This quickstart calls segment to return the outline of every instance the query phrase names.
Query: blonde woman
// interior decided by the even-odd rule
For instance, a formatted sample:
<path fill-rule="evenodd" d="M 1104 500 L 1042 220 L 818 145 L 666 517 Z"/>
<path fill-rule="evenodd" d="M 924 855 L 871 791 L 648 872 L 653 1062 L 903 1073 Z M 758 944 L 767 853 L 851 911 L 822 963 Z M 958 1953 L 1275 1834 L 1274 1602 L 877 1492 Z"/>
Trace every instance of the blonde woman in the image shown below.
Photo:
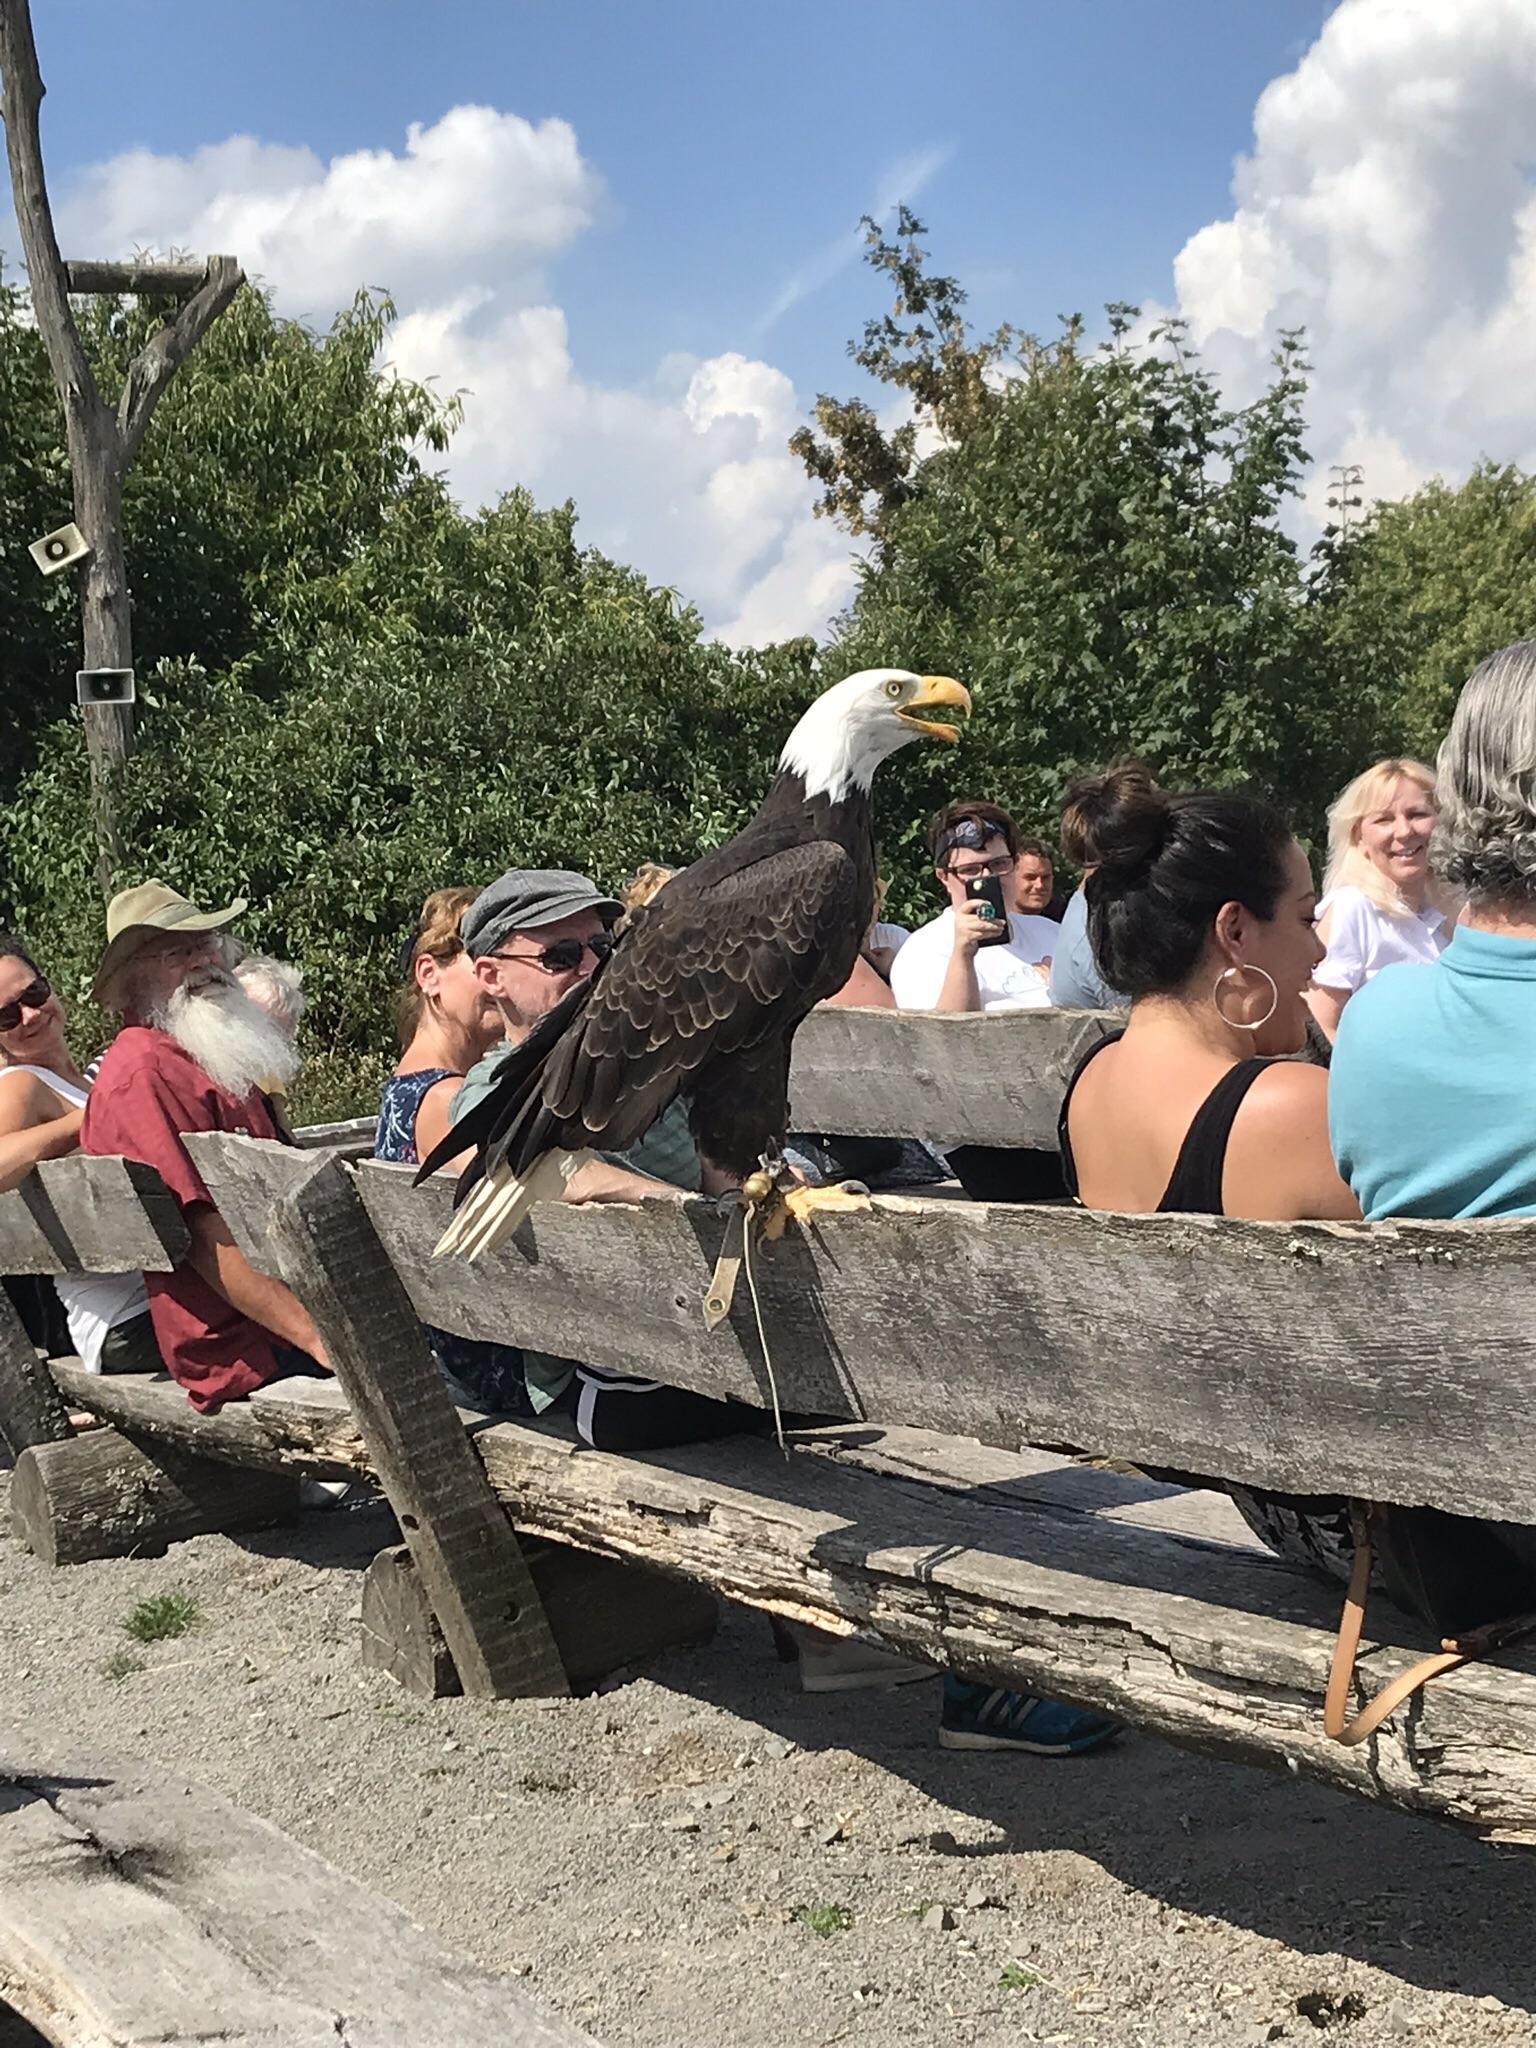
<path fill-rule="evenodd" d="M 1353 995 L 1386 965 L 1399 962 L 1427 964 L 1437 959 L 1451 937 L 1450 901 L 1437 890 L 1429 866 L 1429 844 L 1438 814 L 1433 771 L 1417 761 L 1397 758 L 1377 762 L 1348 785 L 1329 811 L 1329 858 L 1319 912 L 1318 933 L 1327 950 L 1307 997 L 1314 1017 L 1330 1041 L 1335 1037 L 1344 1007 Z"/>
<path fill-rule="evenodd" d="M 453 1099 L 470 1068 L 505 1034 L 502 1020 L 476 976 L 459 931 L 464 915 L 479 893 L 470 887 L 437 889 L 427 897 L 403 960 L 407 978 L 396 1003 L 396 1028 L 403 1052 L 381 1096 L 375 1148 L 377 1158 L 414 1164 L 429 1153 L 448 1130 Z"/>

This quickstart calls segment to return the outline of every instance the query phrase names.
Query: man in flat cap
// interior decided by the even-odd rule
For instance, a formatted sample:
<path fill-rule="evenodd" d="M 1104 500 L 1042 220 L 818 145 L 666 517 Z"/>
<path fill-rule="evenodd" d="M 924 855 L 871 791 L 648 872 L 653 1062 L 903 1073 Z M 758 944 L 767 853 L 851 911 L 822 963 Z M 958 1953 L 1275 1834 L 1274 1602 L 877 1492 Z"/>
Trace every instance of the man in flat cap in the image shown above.
<path fill-rule="evenodd" d="M 612 926 L 622 907 L 583 875 L 568 870 L 513 870 L 484 890 L 465 914 L 459 931 L 477 975 L 505 1021 L 507 1038 L 471 1069 L 452 1104 L 454 1122 L 483 1098 L 504 1059 L 577 982 L 591 974 L 612 948 Z M 528 1393 L 536 1413 L 558 1405 L 572 1407 L 581 1438 L 602 1448 L 633 1450 L 726 1432 L 751 1419 L 749 1411 L 730 1403 L 524 1349 L 523 1362 Z M 567 1199 L 635 1200 L 663 1193 L 657 1182 L 694 1193 L 702 1187 L 701 1163 L 688 1127 L 686 1103 L 679 1097 L 640 1140 L 621 1154 L 601 1153 L 571 1178 Z"/>
<path fill-rule="evenodd" d="M 224 929 L 246 909 L 243 900 L 208 914 L 160 881 L 152 881 L 114 896 L 107 912 L 108 941 L 92 991 L 97 1002 L 122 1016 L 124 1026 L 101 1060 L 82 1127 L 82 1151 L 135 1159 L 154 1167 L 182 1208 L 191 1241 L 186 1259 L 170 1273 L 146 1274 L 150 1313 L 161 1355 L 195 1408 L 208 1413 L 278 1377 L 329 1370 L 322 1342 L 306 1309 L 281 1282 L 255 1271 L 236 1245 L 182 1139 L 193 1132 L 230 1131 L 268 1139 L 278 1138 L 261 1086 L 291 1080 L 297 1057 L 291 1039 L 244 991 L 231 973 Z"/>

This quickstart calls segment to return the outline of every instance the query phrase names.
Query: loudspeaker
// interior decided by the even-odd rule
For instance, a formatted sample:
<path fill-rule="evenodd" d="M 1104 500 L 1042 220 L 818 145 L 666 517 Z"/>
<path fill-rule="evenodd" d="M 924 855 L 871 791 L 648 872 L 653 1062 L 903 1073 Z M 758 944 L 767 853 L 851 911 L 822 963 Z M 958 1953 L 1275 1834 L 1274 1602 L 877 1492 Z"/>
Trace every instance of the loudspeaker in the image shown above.
<path fill-rule="evenodd" d="M 78 526 L 71 522 L 31 544 L 28 550 L 40 571 L 46 575 L 53 575 L 87 558 L 91 551 Z"/>
<path fill-rule="evenodd" d="M 77 701 L 81 707 L 113 704 L 130 705 L 135 702 L 135 678 L 133 669 L 97 669 L 76 672 Z"/>

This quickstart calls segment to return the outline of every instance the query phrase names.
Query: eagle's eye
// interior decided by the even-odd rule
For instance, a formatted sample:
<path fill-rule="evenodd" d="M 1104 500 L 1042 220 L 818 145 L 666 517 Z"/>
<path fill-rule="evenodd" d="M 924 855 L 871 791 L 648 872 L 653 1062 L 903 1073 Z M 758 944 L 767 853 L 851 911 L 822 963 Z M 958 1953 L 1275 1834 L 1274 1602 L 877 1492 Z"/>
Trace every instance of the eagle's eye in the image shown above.
<path fill-rule="evenodd" d="M 893 678 L 887 681 L 884 686 L 884 691 L 887 697 L 894 700 L 901 697 L 905 687 L 902 681 Z"/>

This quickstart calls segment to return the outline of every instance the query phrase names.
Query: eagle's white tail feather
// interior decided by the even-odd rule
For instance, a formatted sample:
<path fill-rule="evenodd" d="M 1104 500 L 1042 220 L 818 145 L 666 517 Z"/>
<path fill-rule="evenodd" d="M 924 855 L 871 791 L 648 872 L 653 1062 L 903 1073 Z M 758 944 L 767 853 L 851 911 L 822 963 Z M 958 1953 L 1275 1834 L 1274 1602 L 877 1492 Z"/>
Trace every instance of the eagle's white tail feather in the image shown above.
<path fill-rule="evenodd" d="M 475 1261 L 514 1233 L 537 1200 L 560 1199 L 573 1172 L 594 1154 L 588 1151 L 549 1151 L 538 1158 L 521 1178 L 504 1165 L 490 1173 L 463 1203 L 434 1249 L 434 1257 L 457 1255 Z"/>

